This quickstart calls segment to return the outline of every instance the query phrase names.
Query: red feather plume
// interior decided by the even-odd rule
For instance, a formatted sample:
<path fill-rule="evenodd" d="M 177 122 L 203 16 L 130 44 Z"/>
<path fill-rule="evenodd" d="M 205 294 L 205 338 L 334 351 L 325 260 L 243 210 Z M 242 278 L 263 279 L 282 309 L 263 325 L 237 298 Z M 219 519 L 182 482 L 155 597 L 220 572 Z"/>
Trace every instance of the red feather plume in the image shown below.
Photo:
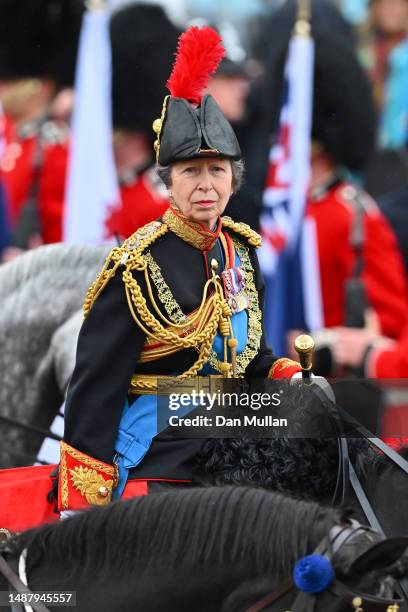
<path fill-rule="evenodd" d="M 221 38 L 217 32 L 208 26 L 201 28 L 193 26 L 181 35 L 179 39 L 174 66 L 166 85 L 172 96 L 186 99 L 195 104 L 200 104 L 203 92 L 209 83 L 209 78 L 216 70 L 225 53 Z"/>

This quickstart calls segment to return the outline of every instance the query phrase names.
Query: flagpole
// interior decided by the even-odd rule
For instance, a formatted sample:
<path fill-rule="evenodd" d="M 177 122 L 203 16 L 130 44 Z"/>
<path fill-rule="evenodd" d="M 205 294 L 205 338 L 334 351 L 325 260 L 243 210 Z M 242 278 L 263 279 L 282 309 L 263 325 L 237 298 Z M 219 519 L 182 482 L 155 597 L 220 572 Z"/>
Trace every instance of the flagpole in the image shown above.
<path fill-rule="evenodd" d="M 107 1 L 105 0 L 85 0 L 85 5 L 88 11 L 94 11 L 103 10 L 107 9 Z"/>

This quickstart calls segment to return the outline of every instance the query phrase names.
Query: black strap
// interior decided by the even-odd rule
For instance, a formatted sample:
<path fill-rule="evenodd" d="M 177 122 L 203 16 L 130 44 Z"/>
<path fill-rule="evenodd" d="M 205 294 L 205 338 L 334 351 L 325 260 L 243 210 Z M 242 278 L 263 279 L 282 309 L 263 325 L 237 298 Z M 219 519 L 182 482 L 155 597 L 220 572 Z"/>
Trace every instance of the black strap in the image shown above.
<path fill-rule="evenodd" d="M 47 437 L 53 439 L 57 441 L 61 441 L 61 437 L 54 433 L 49 430 L 39 427 L 35 425 L 24 423 L 12 418 L 12 417 L 0 415 L 0 421 L 2 421 L 9 425 L 25 430 L 31 433 L 34 433 L 40 435 L 45 438 Z"/>
<path fill-rule="evenodd" d="M 360 505 L 371 527 L 380 533 L 385 536 L 382 528 L 366 495 L 355 471 L 350 462 L 349 467 L 349 475 L 351 484 Z"/>
<path fill-rule="evenodd" d="M 342 408 L 333 401 L 334 393 L 329 397 L 323 389 L 317 385 L 312 385 L 313 390 L 331 415 L 338 431 L 338 435 L 347 442 L 344 432 L 343 422 L 352 425 L 355 432 L 359 434 L 383 452 L 389 458 L 408 474 L 408 462 L 381 440 L 375 436 Z M 351 484 L 362 509 L 372 527 L 378 531 L 383 535 L 385 535 L 380 523 L 367 497 L 355 471 L 350 461 L 347 449 L 347 459 L 344 453 L 346 445 L 341 445 L 338 447 L 343 449 L 342 454 L 339 458 L 339 469 L 337 482 L 341 481 L 344 482 L 345 475 L 344 470 L 346 467 L 348 475 L 347 480 Z M 404 579 L 399 581 L 399 585 L 404 598 L 408 603 L 408 580 Z"/>
<path fill-rule="evenodd" d="M 408 475 L 408 461 L 390 447 L 384 442 L 373 434 L 342 408 L 336 404 L 336 408 L 342 421 L 352 426 L 355 432 L 359 434 L 380 450 Z"/>
<path fill-rule="evenodd" d="M 19 577 L 11 568 L 6 561 L 0 553 L 0 571 L 6 579 L 8 583 L 12 585 L 17 592 L 21 594 L 33 594 L 29 587 L 24 584 Z M 39 602 L 35 603 L 31 601 L 28 605 L 36 612 L 50 612 L 49 609 Z"/>

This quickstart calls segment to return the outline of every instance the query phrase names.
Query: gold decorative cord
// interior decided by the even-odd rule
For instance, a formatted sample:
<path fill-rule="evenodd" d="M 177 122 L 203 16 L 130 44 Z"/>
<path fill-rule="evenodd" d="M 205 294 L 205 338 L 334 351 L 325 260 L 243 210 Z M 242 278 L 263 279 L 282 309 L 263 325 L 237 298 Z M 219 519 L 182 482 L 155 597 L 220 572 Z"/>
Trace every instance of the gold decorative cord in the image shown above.
<path fill-rule="evenodd" d="M 165 119 L 168 101 L 170 97 L 169 95 L 166 95 L 163 102 L 161 114 L 161 117 L 153 121 L 152 128 L 156 135 L 156 139 L 154 143 L 154 148 L 156 155 L 156 160 L 158 163 L 160 151 L 160 137 L 163 126 Z"/>
<path fill-rule="evenodd" d="M 168 232 L 168 227 L 160 222 L 154 221 L 141 228 L 134 234 L 124 242 L 122 246 L 114 248 L 109 254 L 101 271 L 94 282 L 90 287 L 86 295 L 83 307 L 84 316 L 86 317 L 95 301 L 109 281 L 115 276 L 118 266 L 126 264 L 134 259 L 136 268 L 142 271 L 146 270 L 146 264 L 141 256 L 142 251 L 161 236 Z"/>
<path fill-rule="evenodd" d="M 232 239 L 240 260 L 242 268 L 245 274 L 246 288 L 249 303 L 248 310 L 248 330 L 247 343 L 243 351 L 236 357 L 237 365 L 237 376 L 243 376 L 247 367 L 259 350 L 262 333 L 262 313 L 260 309 L 258 294 L 254 280 L 254 273 L 249 254 L 249 249 L 233 237 Z M 220 363 L 215 352 L 216 351 L 212 351 L 209 358 L 209 363 L 215 370 L 220 371 Z M 251 232 L 256 233 L 248 226 Z M 240 226 L 246 224 L 236 224 Z"/>
<path fill-rule="evenodd" d="M 181 349 L 199 348 L 199 356 L 195 363 L 185 372 L 178 376 L 177 380 L 183 380 L 191 376 L 195 376 L 207 361 L 211 348 L 224 308 L 223 300 L 220 299 L 220 293 L 216 290 L 210 300 L 210 307 L 204 300 L 210 285 L 218 285 L 217 279 L 213 277 L 206 282 L 203 299 L 199 309 L 196 314 L 205 310 L 207 318 L 203 326 L 198 329 L 194 328 L 184 336 L 180 336 L 164 326 L 152 313 L 148 308 L 140 287 L 132 273 L 133 266 L 127 266 L 123 274 L 123 278 L 126 288 L 126 293 L 130 310 L 135 321 L 145 334 L 156 342 L 177 347 Z M 154 310 L 162 318 L 164 317 L 158 310 L 150 287 L 148 287 L 149 297 Z M 145 278 L 148 276 L 145 268 Z M 187 322 L 186 326 L 191 323 Z"/>
<path fill-rule="evenodd" d="M 155 221 L 143 227 L 125 241 L 123 245 L 111 251 L 99 275 L 88 291 L 84 305 L 84 314 L 87 315 L 98 296 L 121 265 L 125 268 L 122 275 L 130 311 L 135 322 L 145 335 L 149 344 L 157 344 L 160 348 L 153 348 L 152 353 L 147 350 L 142 353 L 141 362 L 146 362 L 169 355 L 180 350 L 194 348 L 198 353 L 198 358 L 190 368 L 174 379 L 181 381 L 196 375 L 208 361 L 215 370 L 226 376 L 242 376 L 247 366 L 259 350 L 262 328 L 258 296 L 253 277 L 253 270 L 249 255 L 249 249 L 233 238 L 234 247 L 239 255 L 246 280 L 246 288 L 249 300 L 248 315 L 248 337 L 245 349 L 238 357 L 236 353 L 237 342 L 233 335 L 231 320 L 231 310 L 225 297 L 221 281 L 217 271 L 217 261 L 212 262 L 212 276 L 205 284 L 200 306 L 192 314 L 184 315 L 163 278 L 159 267 L 148 250 L 149 246 L 169 231 L 168 225 Z M 251 245 L 259 246 L 261 237 L 245 224 L 235 223 L 230 218 L 224 218 L 222 223 L 231 230 L 244 236 Z M 219 361 L 212 347 L 218 328 L 224 339 L 224 361 Z M 140 285 L 134 276 L 134 272 L 143 273 L 148 295 L 144 296 Z M 158 297 L 168 316 L 168 319 L 159 308 L 152 289 L 151 280 L 157 289 Z M 154 382 L 146 382 L 142 390 L 155 392 Z M 232 364 L 228 362 L 228 347 L 230 351 Z"/>
<path fill-rule="evenodd" d="M 249 254 L 249 250 L 236 239 L 232 238 L 236 250 L 239 256 L 246 280 L 246 290 L 249 298 L 248 315 L 248 335 L 246 347 L 242 353 L 236 357 L 236 372 L 238 376 L 242 376 L 248 365 L 256 355 L 259 349 L 262 332 L 262 314 L 260 310 L 258 295 L 254 281 L 254 273 Z M 184 314 L 163 277 L 160 269 L 149 252 L 144 255 L 148 263 L 151 273 L 151 277 L 159 295 L 161 301 L 169 317 L 173 326 L 182 321 L 191 324 L 191 319 Z M 211 349 L 208 361 L 216 371 L 221 372 L 222 366 L 215 352 Z"/>

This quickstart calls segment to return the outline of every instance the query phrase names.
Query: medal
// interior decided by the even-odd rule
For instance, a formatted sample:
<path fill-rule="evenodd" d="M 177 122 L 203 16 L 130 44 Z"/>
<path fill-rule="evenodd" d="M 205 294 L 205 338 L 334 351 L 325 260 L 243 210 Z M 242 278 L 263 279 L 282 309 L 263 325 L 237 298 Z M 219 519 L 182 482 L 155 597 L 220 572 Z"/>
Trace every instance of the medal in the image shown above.
<path fill-rule="evenodd" d="M 222 278 L 225 296 L 231 309 L 233 314 L 237 313 L 249 307 L 249 302 L 248 297 L 245 291 L 245 276 L 243 270 L 239 267 L 233 267 L 235 268 L 230 268 L 222 272 Z"/>

